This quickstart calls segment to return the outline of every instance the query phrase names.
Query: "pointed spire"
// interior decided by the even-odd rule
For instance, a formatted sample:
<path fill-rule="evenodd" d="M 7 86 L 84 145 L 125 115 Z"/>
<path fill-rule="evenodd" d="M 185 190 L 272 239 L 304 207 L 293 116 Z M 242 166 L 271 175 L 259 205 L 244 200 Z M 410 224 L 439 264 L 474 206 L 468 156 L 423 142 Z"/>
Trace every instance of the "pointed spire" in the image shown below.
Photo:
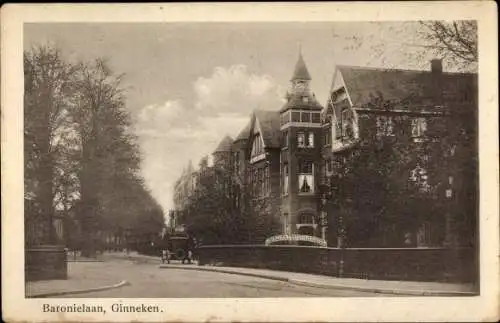
<path fill-rule="evenodd" d="M 291 81 L 298 80 L 311 80 L 311 78 L 303 58 L 302 53 L 301 47 L 299 44 L 299 55 Z"/>

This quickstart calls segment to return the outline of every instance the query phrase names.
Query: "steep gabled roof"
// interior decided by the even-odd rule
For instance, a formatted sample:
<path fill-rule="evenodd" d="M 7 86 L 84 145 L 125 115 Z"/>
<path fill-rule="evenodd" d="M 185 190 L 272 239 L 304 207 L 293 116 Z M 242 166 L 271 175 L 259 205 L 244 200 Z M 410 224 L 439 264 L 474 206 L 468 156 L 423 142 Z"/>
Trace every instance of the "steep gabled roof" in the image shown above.
<path fill-rule="evenodd" d="M 242 140 L 248 140 L 250 134 L 251 126 L 251 121 L 249 121 L 246 125 L 240 132 L 237 136 L 235 140 L 233 141 L 236 142 Z"/>
<path fill-rule="evenodd" d="M 477 88 L 477 74 L 467 73 L 443 73 L 427 71 L 392 69 L 359 67 L 351 66 L 337 66 L 338 70 L 341 74 L 345 84 L 346 90 L 354 106 L 358 108 L 371 108 L 376 99 L 398 103 L 398 108 L 411 107 L 420 107 L 424 108 L 434 107 L 439 105 L 450 106 L 457 104 L 471 103 L 475 100 L 473 96 Z M 440 86 L 442 93 L 442 101 L 437 100 Z"/>
<path fill-rule="evenodd" d="M 232 146 L 233 140 L 230 136 L 226 135 L 221 141 L 216 149 L 213 153 L 224 152 L 230 152 Z"/>
<path fill-rule="evenodd" d="M 255 110 L 254 113 L 255 119 L 257 119 L 259 123 L 262 137 L 264 141 L 264 145 L 268 148 L 279 148 L 281 143 L 280 117 L 280 113 L 278 111 L 260 110 Z"/>

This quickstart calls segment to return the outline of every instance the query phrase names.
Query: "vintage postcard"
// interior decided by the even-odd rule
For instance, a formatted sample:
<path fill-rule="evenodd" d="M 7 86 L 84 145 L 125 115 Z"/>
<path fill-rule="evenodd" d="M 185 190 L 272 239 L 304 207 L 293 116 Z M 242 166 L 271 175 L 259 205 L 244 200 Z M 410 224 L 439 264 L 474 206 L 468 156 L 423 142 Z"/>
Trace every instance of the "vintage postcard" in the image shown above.
<path fill-rule="evenodd" d="M 2 6 L 2 271 L 3 319 L 8 322 L 182 322 L 487 321 L 499 319 L 498 98 L 497 12 L 493 1 L 407 2 L 355 3 L 184 4 L 8 5 Z"/>

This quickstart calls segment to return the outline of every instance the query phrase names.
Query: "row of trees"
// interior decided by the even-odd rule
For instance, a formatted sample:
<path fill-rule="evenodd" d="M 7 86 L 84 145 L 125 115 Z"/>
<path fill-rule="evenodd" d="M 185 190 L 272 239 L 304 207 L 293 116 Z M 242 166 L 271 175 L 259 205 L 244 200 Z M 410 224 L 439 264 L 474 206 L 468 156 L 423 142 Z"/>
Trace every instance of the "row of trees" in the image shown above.
<path fill-rule="evenodd" d="M 73 227 L 73 232 L 66 232 L 66 243 L 79 246 L 84 254 L 91 255 L 95 252 L 97 235 L 105 232 L 123 236 L 124 232 L 132 230 L 160 231 L 163 224 L 163 214 L 161 208 L 145 187 L 143 180 L 139 174 L 140 154 L 136 139 L 131 130 L 131 117 L 126 105 L 124 92 L 121 85 L 122 75 L 115 75 L 104 60 L 100 59 L 84 63 L 72 63 L 66 60 L 58 49 L 41 45 L 24 53 L 24 144 L 25 166 L 25 198 L 29 207 L 26 211 L 26 225 L 34 230 L 28 232 L 26 239 L 28 244 L 43 244 L 56 242 L 53 223 L 55 214 L 62 214 L 68 231 Z M 144 228 L 144 218 L 154 219 Z"/>
<path fill-rule="evenodd" d="M 279 231 L 279 225 L 271 200 L 267 198 L 260 198 L 254 195 L 251 185 L 245 181 L 227 167 L 200 165 L 200 170 L 197 175 L 199 179 L 195 189 L 186 200 L 183 220 L 189 233 L 194 235 L 205 244 L 240 244 L 263 243 L 266 238 L 275 234 Z"/>

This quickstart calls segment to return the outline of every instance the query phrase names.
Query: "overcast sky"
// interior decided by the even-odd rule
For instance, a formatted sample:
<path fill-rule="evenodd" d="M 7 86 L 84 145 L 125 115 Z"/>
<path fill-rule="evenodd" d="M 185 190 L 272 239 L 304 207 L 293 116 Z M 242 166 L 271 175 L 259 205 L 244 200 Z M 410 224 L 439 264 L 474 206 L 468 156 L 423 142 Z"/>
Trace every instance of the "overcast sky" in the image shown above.
<path fill-rule="evenodd" d="M 296 61 L 300 44 L 306 64 L 312 77 L 312 88 L 321 103 L 325 103 L 336 64 L 428 69 L 428 62 L 432 57 L 428 55 L 421 59 L 411 58 L 421 49 L 415 46 L 419 25 L 415 23 L 298 23 L 173 23 L 25 24 L 24 41 L 25 48 L 48 42 L 60 48 L 69 59 L 82 60 L 105 56 L 116 73 L 126 73 L 124 85 L 127 89 L 127 102 L 134 119 L 134 126 L 139 138 L 144 158 L 142 172 L 149 188 L 166 211 L 172 207 L 172 186 L 190 159 L 196 167 L 201 156 L 211 153 L 225 134 L 235 136 L 248 120 L 251 111 L 256 108 L 279 110 Z"/>

